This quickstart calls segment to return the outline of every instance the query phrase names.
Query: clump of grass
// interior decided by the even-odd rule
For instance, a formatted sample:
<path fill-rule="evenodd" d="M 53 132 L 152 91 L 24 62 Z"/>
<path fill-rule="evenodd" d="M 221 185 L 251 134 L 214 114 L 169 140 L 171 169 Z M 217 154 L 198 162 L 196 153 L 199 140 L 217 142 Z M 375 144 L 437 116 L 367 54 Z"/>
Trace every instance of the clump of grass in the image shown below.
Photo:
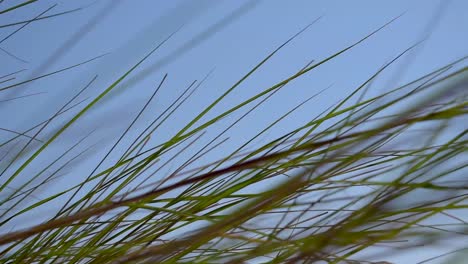
<path fill-rule="evenodd" d="M 82 163 L 71 164 L 81 157 L 95 160 L 86 147 L 74 156 L 69 155 L 86 142 L 86 136 L 76 139 L 75 144 L 41 168 L 33 167 L 34 162 L 42 159 L 72 126 L 79 126 L 82 119 L 135 71 L 159 48 L 160 44 L 97 95 L 87 101 L 79 99 L 100 77 L 95 75 L 75 96 L 65 99 L 61 107 L 46 120 L 33 125 L 26 131 L 9 131 L 15 135 L 0 143 L 2 150 L 11 149 L 2 161 L 1 184 L 1 259 L 3 263 L 279 263 L 367 263 L 355 256 L 370 254 L 369 258 L 384 260 L 399 250 L 432 244 L 457 234 L 467 235 L 466 221 L 459 216 L 467 207 L 466 159 L 467 129 L 457 125 L 466 120 L 468 111 L 466 88 L 468 81 L 468 68 L 464 66 L 466 58 L 462 58 L 406 84 L 374 96 L 367 95 L 370 84 L 389 66 L 411 49 L 406 50 L 372 75 L 343 100 L 291 131 L 264 144 L 251 144 L 314 97 L 309 98 L 277 119 L 251 139 L 230 152 L 223 151 L 216 161 L 200 166 L 196 162 L 223 146 L 225 133 L 286 85 L 346 52 L 371 37 L 378 29 L 355 43 L 320 61 L 310 63 L 294 74 L 242 102 L 213 116 L 208 115 L 274 55 L 300 33 L 296 34 L 268 56 L 225 92 L 163 142 L 155 144 L 152 138 L 173 116 L 199 86 L 195 81 L 149 124 L 132 134 L 140 118 L 165 86 L 168 75 L 161 76 L 153 93 L 118 139 L 99 158 L 98 163 L 90 174 L 83 176 Z M 79 183 L 44 198 L 33 196 L 68 168 L 74 176 L 80 175 Z M 9 231 L 4 228 L 54 203 L 60 205 L 46 220 Z M 2 77 L 1 93 L 69 69 L 67 68 L 15 83 L 13 78 L 17 72 Z M 200 146 L 195 144 L 226 117 L 235 118 L 232 124 Z M 72 112 L 73 116 L 51 134 L 44 133 L 56 120 Z M 17 11 L 35 1 L 26 2 L 3 10 L 0 14 Z M 454 219 L 456 224 L 438 224 L 436 218 L 442 215 Z M 175 167 L 165 174 L 168 163 Z M 389 250 L 377 251 L 380 246 L 388 246 Z M 12 185 L 21 179 L 22 185 Z"/>

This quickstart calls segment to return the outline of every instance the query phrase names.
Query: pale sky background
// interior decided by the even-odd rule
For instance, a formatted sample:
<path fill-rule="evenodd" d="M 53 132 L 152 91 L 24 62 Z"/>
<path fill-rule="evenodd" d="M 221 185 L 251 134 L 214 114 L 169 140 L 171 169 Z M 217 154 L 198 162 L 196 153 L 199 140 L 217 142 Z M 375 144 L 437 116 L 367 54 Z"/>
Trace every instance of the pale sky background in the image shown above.
<path fill-rule="evenodd" d="M 61 143 L 51 146 L 49 159 L 92 130 L 97 129 L 85 146 L 99 141 L 106 147 L 122 132 L 150 95 L 166 72 L 168 78 L 159 95 L 139 124 L 144 125 L 171 103 L 193 80 L 200 80 L 213 69 L 208 79 L 172 119 L 177 122 L 167 122 L 155 142 L 163 141 L 197 114 L 282 43 L 310 23 L 320 17 L 318 21 L 284 48 L 225 100 L 221 107 L 215 107 L 210 117 L 293 74 L 311 60 L 319 61 L 353 43 L 397 16 L 402 15 L 399 19 L 354 49 L 290 84 L 229 132 L 225 149 L 234 149 L 301 101 L 327 87 L 332 86 L 257 142 L 265 142 L 295 128 L 346 96 L 384 64 L 418 41 L 425 39 L 416 49 L 393 66 L 377 81 L 371 94 L 376 94 L 421 76 L 468 54 L 468 0 L 394 0 L 390 1 L 360 0 L 288 0 L 240 1 L 191 0 L 181 1 L 146 0 L 54 1 L 42 0 L 17 12 L 0 15 L 0 33 L 2 39 L 21 26 L 5 26 L 10 23 L 31 19 L 57 3 L 46 15 L 84 7 L 84 9 L 62 16 L 31 23 L 10 38 L 0 42 L 1 48 L 15 55 L 18 60 L 0 50 L 0 76 L 24 69 L 14 80 L 0 84 L 1 88 L 105 54 L 102 58 L 72 70 L 0 92 L 0 101 L 19 96 L 41 93 L 13 101 L 0 102 L 0 124 L 5 128 L 22 131 L 52 115 L 70 98 L 98 73 L 98 80 L 81 98 L 97 94 L 170 34 L 178 30 L 169 41 L 154 54 L 100 106 L 83 119 L 81 127 L 73 127 L 66 132 Z M 424 249 L 388 258 L 396 263 L 412 263 L 446 252 L 448 248 Z M 45 197 L 48 192 L 59 191 L 64 185 L 80 182 L 77 178 L 64 177 L 37 195 Z M 225 119 L 207 133 L 205 142 L 233 121 L 234 117 Z M 82 164 L 83 171 L 88 174 L 95 161 L 91 160 Z M 198 161 L 202 164 L 213 160 L 223 150 Z M 7 0 L 0 4 L 0 10 L 19 2 Z M 10 138 L 11 134 L 2 130 L 0 138 Z M 103 155 L 105 148 L 98 148 L 94 154 Z"/>

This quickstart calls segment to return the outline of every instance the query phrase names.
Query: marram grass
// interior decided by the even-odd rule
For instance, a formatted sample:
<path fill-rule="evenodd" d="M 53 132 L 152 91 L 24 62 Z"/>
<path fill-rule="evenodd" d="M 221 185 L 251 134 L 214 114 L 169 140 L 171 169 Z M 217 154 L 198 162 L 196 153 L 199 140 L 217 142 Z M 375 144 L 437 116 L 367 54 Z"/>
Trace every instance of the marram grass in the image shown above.
<path fill-rule="evenodd" d="M 403 52 L 381 68 L 341 101 L 323 112 L 310 117 L 309 121 L 281 136 L 263 144 L 250 144 L 315 97 L 310 97 L 271 123 L 251 139 L 230 152 L 221 151 L 216 161 L 199 166 L 197 161 L 216 150 L 223 149 L 224 133 L 289 83 L 344 54 L 381 30 L 386 24 L 353 44 L 320 61 L 313 61 L 295 73 L 235 106 L 224 108 L 220 114 L 211 116 L 213 108 L 223 106 L 223 100 L 301 32 L 295 35 L 275 50 L 180 129 L 173 131 L 168 140 L 155 144 L 152 137 L 160 131 L 162 123 L 176 122 L 172 117 L 199 86 L 201 82 L 193 82 L 158 116 L 136 135 L 130 133 L 164 86 L 170 75 L 159 76 L 153 93 L 124 131 L 98 159 L 86 147 L 73 156 L 68 155 L 87 142 L 87 133 L 76 139 L 74 145 L 60 155 L 52 157 L 47 164 L 33 165 L 35 161 L 42 158 L 50 147 L 61 140 L 70 127 L 76 126 L 116 88 L 130 77 L 162 45 L 170 45 L 170 38 L 156 44 L 155 48 L 94 97 L 82 101 L 80 96 L 94 85 L 99 76 L 92 76 L 77 94 L 63 100 L 60 108 L 45 120 L 31 124 L 28 130 L 9 130 L 9 137 L 1 139 L 0 148 L 5 154 L 1 159 L 0 244 L 1 263 L 375 263 L 362 258 L 367 256 L 384 261 L 393 254 L 423 246 L 434 245 L 443 240 L 467 235 L 466 214 L 468 194 L 467 171 L 467 127 L 459 124 L 467 123 L 468 105 L 467 100 L 468 70 L 465 57 L 403 85 L 374 96 L 367 96 L 373 80 L 414 46 Z M 6 93 L 24 85 L 34 86 L 36 81 L 78 67 L 84 67 L 98 57 L 23 81 L 16 81 L 14 77 L 19 71 L 1 76 L 0 100 L 8 101 L 21 99 Z M 45 197 L 33 195 L 43 189 L 64 171 L 79 178 L 81 182 Z M 26 216 L 58 202 L 60 206 L 43 221 L 7 230 Z M 226 117 L 234 117 L 233 123 L 201 147 L 195 144 Z M 79 162 L 70 166 L 80 159 L 97 159 L 97 164 L 90 174 L 84 174 Z M 37 1 L 26 1 L 0 11 L 0 14 L 17 11 Z M 50 134 L 44 132 L 62 116 L 69 118 Z M 438 223 L 439 215 L 452 219 L 452 223 Z M 41 17 L 11 25 L 26 26 Z M 451 252 L 454 256 L 466 249 L 462 246 Z M 68 14 L 62 11 L 47 18 Z M 168 164 L 172 164 L 171 173 L 167 173 Z M 119 158 L 109 159 L 115 152 Z"/>

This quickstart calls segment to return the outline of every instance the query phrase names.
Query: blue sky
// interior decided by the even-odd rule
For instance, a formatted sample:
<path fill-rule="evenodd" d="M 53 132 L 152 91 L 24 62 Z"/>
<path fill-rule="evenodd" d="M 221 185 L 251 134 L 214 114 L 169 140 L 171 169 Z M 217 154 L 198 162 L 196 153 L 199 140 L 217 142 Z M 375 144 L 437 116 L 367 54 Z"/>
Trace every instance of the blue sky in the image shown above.
<path fill-rule="evenodd" d="M 75 69 L 3 91 L 0 98 L 5 99 L 36 93 L 40 94 L 0 104 L 0 121 L 2 126 L 18 130 L 28 129 L 31 123 L 42 120 L 53 114 L 63 103 L 63 98 L 69 98 L 86 84 L 97 73 L 99 77 L 92 89 L 86 91 L 82 98 L 95 96 L 170 34 L 178 31 L 127 80 L 98 107 L 81 121 L 81 126 L 72 128 L 65 134 L 61 143 L 53 146 L 50 153 L 58 153 L 78 138 L 97 128 L 89 142 L 100 142 L 107 147 L 127 125 L 164 75 L 168 74 L 167 82 L 149 112 L 154 114 L 168 106 L 193 80 L 200 80 L 212 71 L 209 77 L 173 118 L 176 122 L 166 123 L 155 142 L 166 139 L 238 80 L 277 47 L 311 22 L 321 18 L 285 47 L 254 75 L 245 82 L 206 118 L 211 117 L 253 95 L 286 78 L 312 60 L 319 61 L 353 43 L 394 18 L 403 15 L 373 37 L 334 60 L 293 82 L 274 96 L 257 111 L 231 130 L 224 151 L 234 148 L 254 135 L 273 120 L 308 97 L 328 87 L 324 92 L 257 142 L 265 142 L 293 129 L 346 96 L 384 64 L 412 45 L 424 39 L 413 51 L 393 65 L 374 85 L 374 94 L 407 82 L 468 54 L 468 1 L 405 0 L 383 1 L 359 0 L 299 1 L 216 1 L 212 0 L 162 1 L 143 0 L 59 1 L 43 0 L 19 11 L 8 13 L 0 17 L 0 25 L 30 19 L 57 3 L 46 15 L 82 7 L 83 9 L 63 16 L 32 23 L 0 44 L 3 49 L 22 59 L 15 59 L 5 53 L 0 53 L 0 76 L 27 68 L 3 87 L 104 54 L 102 58 Z M 39 195 L 44 195 L 80 179 L 67 178 L 57 181 L 50 189 Z M 227 118 L 207 134 L 215 135 L 235 119 Z M 20 26 L 0 27 L 0 34 L 5 37 Z M 415 253 L 410 253 L 406 258 L 396 259 L 396 263 L 410 263 Z M 145 115 L 138 125 L 142 126 L 151 121 L 152 115 Z M 217 151 L 198 162 L 211 162 Z M 94 164 L 92 159 L 83 165 L 84 172 Z M 5 1 L 0 9 L 20 1 Z M 98 148 L 95 155 L 104 153 L 103 148 Z M 12 136 L 2 132 L 1 136 Z"/>

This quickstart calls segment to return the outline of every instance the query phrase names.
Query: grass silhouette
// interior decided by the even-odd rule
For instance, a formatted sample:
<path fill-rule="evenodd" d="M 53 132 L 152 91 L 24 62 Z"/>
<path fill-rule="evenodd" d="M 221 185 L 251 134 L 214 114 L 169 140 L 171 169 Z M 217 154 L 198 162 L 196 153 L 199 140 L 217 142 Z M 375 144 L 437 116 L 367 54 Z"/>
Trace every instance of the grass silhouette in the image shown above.
<path fill-rule="evenodd" d="M 368 95 L 372 82 L 399 59 L 418 45 L 406 49 L 382 67 L 338 103 L 311 118 L 308 122 L 263 144 L 251 144 L 316 96 L 311 96 L 276 119 L 272 118 L 270 125 L 232 151 L 223 150 L 224 134 L 291 82 L 350 51 L 399 18 L 397 17 L 354 43 L 319 61 L 312 61 L 295 73 L 234 106 L 224 107 L 223 101 L 281 50 L 316 21 L 305 27 L 273 51 L 235 83 L 179 129 L 175 129 L 168 139 L 158 143 L 152 140 L 166 123 L 178 122 L 174 116 L 205 80 L 193 82 L 157 116 L 145 126 L 138 122 L 167 84 L 168 74 L 161 75 L 151 95 L 115 141 L 103 152 L 94 152 L 85 144 L 89 131 L 79 137 L 62 154 L 51 157 L 48 151 L 56 144 L 66 146 L 64 136 L 71 127 L 81 127 L 83 118 L 93 118 L 97 107 L 106 108 L 105 102 L 121 84 L 130 85 L 153 71 L 138 71 L 146 61 L 164 45 L 170 45 L 173 32 L 107 86 L 96 96 L 82 99 L 98 82 L 100 75 L 91 76 L 75 95 L 60 97 L 61 106 L 45 120 L 31 122 L 28 129 L 3 129 L 9 136 L 1 139 L 0 148 L 5 153 L 1 160 L 0 254 L 2 263 L 331 263 L 378 263 L 354 259 L 357 255 L 383 245 L 390 248 L 376 257 L 384 260 L 395 251 L 433 244 L 456 235 L 466 235 L 467 225 L 462 215 L 467 208 L 466 162 L 467 128 L 458 126 L 465 121 L 468 113 L 467 93 L 468 72 L 466 56 L 408 83 L 373 96 Z M 1 102 L 20 103 L 19 99 L 38 94 L 17 95 L 15 89 L 27 85 L 34 87 L 41 79 L 62 74 L 101 59 L 107 55 L 99 56 L 20 81 L 15 78 L 25 70 L 4 74 L 0 79 Z M 63 174 L 66 169 L 80 181 L 45 197 L 34 195 Z M 38 20 L 57 19 L 88 7 L 46 15 L 52 6 L 33 19 L 1 25 L 1 29 L 20 25 L 9 37 Z M 50 203 L 59 204 L 59 208 L 39 222 L 8 230 L 25 216 L 34 216 L 37 210 L 50 207 Z M 213 33 L 248 8 L 244 6 L 228 19 L 206 31 L 193 42 L 165 58 L 169 61 Z M 37 1 L 26 1 L 1 10 L 0 14 L 19 12 Z M 235 120 L 214 136 L 207 132 L 227 118 Z M 215 161 L 197 165 L 206 155 L 221 149 Z M 98 162 L 88 175 L 82 168 L 83 160 Z M 438 223 L 436 219 L 442 214 L 457 223 Z M 200 147 L 195 144 L 208 135 L 208 142 Z M 215 108 L 224 109 L 213 116 Z M 164 172 L 171 165 L 170 173 Z"/>

